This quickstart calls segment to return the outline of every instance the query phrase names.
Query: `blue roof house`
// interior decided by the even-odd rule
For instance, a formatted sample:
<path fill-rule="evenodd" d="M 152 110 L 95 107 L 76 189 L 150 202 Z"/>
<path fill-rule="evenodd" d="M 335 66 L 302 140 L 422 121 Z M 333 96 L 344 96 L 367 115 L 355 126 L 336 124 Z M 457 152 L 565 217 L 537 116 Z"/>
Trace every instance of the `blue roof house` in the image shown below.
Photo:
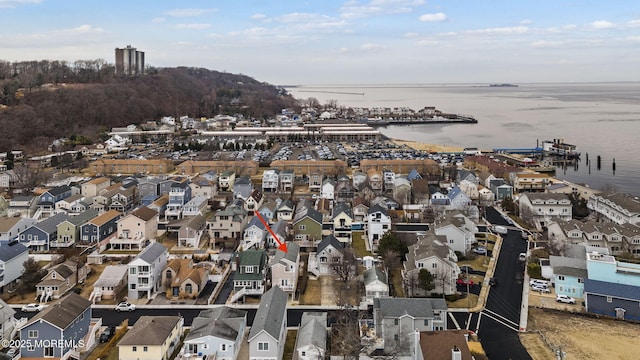
<path fill-rule="evenodd" d="M 19 235 L 19 241 L 26 246 L 35 251 L 48 251 L 50 243 L 57 239 L 57 226 L 68 219 L 68 215 L 65 213 L 60 213 L 43 220 L 35 224 L 28 228 Z"/>

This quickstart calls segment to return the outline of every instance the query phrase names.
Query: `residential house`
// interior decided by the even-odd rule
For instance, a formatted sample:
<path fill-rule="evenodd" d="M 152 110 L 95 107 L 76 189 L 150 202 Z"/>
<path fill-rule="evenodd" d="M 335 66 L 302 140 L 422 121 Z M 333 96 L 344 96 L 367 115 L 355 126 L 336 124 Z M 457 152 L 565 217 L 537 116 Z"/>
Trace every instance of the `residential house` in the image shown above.
<path fill-rule="evenodd" d="M 261 206 L 258 210 L 258 211 L 263 218 L 264 219 L 269 223 L 273 221 L 276 217 L 277 208 L 278 204 L 276 201 L 270 200 L 266 200 Z"/>
<path fill-rule="evenodd" d="M 367 232 L 369 247 L 373 253 L 377 252 L 378 244 L 384 234 L 391 230 L 391 218 L 386 207 L 376 204 L 368 210 L 367 225 Z"/>
<path fill-rule="evenodd" d="M 437 293 L 452 294 L 456 292 L 456 281 L 460 273 L 460 270 L 457 264 L 458 259 L 454 251 L 446 243 L 447 239 L 446 236 L 436 235 L 431 231 L 417 236 L 417 242 L 409 247 L 403 267 L 403 278 L 408 278 L 417 279 L 420 270 L 425 269 L 431 273 L 436 280 L 432 292 Z M 410 296 L 425 295 L 424 291 L 414 286 L 409 286 L 404 292 Z"/>
<path fill-rule="evenodd" d="M 71 215 L 73 213 L 73 209 L 78 206 L 77 205 L 85 200 L 84 196 L 80 194 L 76 194 L 70 196 L 55 203 L 55 211 L 58 212 L 64 211 Z"/>
<path fill-rule="evenodd" d="M 108 209 L 118 211 L 122 213 L 127 212 L 133 208 L 136 203 L 137 192 L 137 188 L 135 184 L 126 185 L 122 184 L 124 185 L 120 187 L 112 194 L 109 205 Z"/>
<path fill-rule="evenodd" d="M 16 178 L 16 176 L 15 171 L 11 170 L 6 171 L 5 167 L 0 173 L 0 188 L 8 189 L 14 185 Z M 1 166 L 7 166 L 5 165 L 0 165 Z M 1 160 L 0 163 L 2 163 Z"/>
<path fill-rule="evenodd" d="M 110 240 L 111 248 L 118 250 L 141 250 L 149 240 L 154 240 L 157 238 L 158 220 L 158 212 L 147 207 L 140 207 L 129 214 L 117 220 L 117 236 Z"/>
<path fill-rule="evenodd" d="M 147 177 L 139 181 L 138 186 L 138 193 L 141 199 L 151 195 L 156 196 L 161 195 L 160 188 L 160 184 L 162 180 L 160 178 L 152 177 Z"/>
<path fill-rule="evenodd" d="M 279 249 L 276 249 L 274 257 L 270 261 L 271 282 L 273 286 L 279 287 L 289 296 L 294 299 L 296 292 L 299 273 L 300 261 L 300 248 L 296 243 L 291 242 L 286 243 L 287 248 L 287 252 L 284 252 Z"/>
<path fill-rule="evenodd" d="M 423 331 L 419 333 L 419 340 L 415 359 L 420 360 L 430 359 L 431 360 L 471 360 L 475 359 L 469 348 L 468 341 L 468 330 L 461 330 L 431 331 Z"/>
<path fill-rule="evenodd" d="M 48 190 L 41 194 L 38 201 L 38 206 L 42 212 L 49 213 L 54 212 L 55 208 L 55 203 L 72 195 L 71 188 L 67 185 L 61 185 Z"/>
<path fill-rule="evenodd" d="M 37 205 L 37 198 L 33 196 L 29 195 L 15 195 L 9 202 L 9 206 L 7 216 L 11 217 L 15 216 L 26 217 L 32 217 L 35 213 Z"/>
<path fill-rule="evenodd" d="M 443 330 L 447 330 L 447 316 L 448 308 L 444 299 L 440 298 L 375 298 L 373 308 L 375 335 L 383 341 L 383 349 L 388 352 L 393 351 L 403 355 L 409 355 L 414 347 L 415 332 Z"/>
<path fill-rule="evenodd" d="M 292 221 L 295 210 L 295 206 L 292 200 L 291 199 L 287 199 L 287 200 L 282 201 L 278 207 L 277 208 L 276 216 L 277 220 L 288 221 Z"/>
<path fill-rule="evenodd" d="M 516 173 L 514 177 L 513 175 L 512 183 L 515 191 L 519 193 L 524 192 L 545 192 L 550 182 L 550 177 L 548 174 L 536 173 L 520 173 Z"/>
<path fill-rule="evenodd" d="M 457 183 L 461 183 L 463 181 L 468 181 L 474 184 L 478 185 L 479 183 L 479 178 L 480 177 L 476 176 L 475 171 L 463 169 L 459 169 L 456 174 L 456 181 Z"/>
<path fill-rule="evenodd" d="M 206 177 L 202 176 L 198 176 L 192 179 L 189 185 L 192 190 L 192 196 L 196 197 L 200 196 L 205 198 L 208 200 L 212 198 L 217 195 L 217 176 L 214 177 L 215 180 L 212 180 Z"/>
<path fill-rule="evenodd" d="M 394 171 L 387 169 L 382 169 L 383 189 L 386 191 L 392 191 L 393 189 L 394 180 L 396 179 L 397 175 Z"/>
<path fill-rule="evenodd" d="M 379 171 L 376 169 L 372 168 L 367 171 L 367 177 L 368 183 L 375 192 L 379 192 L 383 190 L 383 174 Z"/>
<path fill-rule="evenodd" d="M 322 239 L 322 216 L 319 212 L 312 208 L 310 204 L 309 204 L 303 202 L 298 204 L 292 222 L 295 241 L 316 242 Z"/>
<path fill-rule="evenodd" d="M 81 241 L 95 243 L 100 242 L 115 233 L 118 229 L 117 222 L 120 218 L 122 214 L 115 210 L 110 210 L 86 222 L 80 226 Z"/>
<path fill-rule="evenodd" d="M 351 203 L 356 195 L 356 189 L 351 183 L 349 178 L 344 175 L 339 175 L 338 180 L 335 191 L 335 200 L 338 202 L 344 202 Z M 346 177 L 346 181 L 344 180 Z"/>
<path fill-rule="evenodd" d="M 229 192 L 233 190 L 234 188 L 236 175 L 234 171 L 230 170 L 226 170 L 228 171 L 225 171 L 220 174 L 218 182 L 219 182 L 219 187 L 220 191 Z"/>
<path fill-rule="evenodd" d="M 56 265 L 48 269 L 46 274 L 36 286 L 37 297 L 39 297 L 41 302 L 46 302 L 52 299 L 58 299 L 78 284 L 84 283 L 89 269 L 87 265 L 83 265 L 71 260 L 67 260 L 64 262 Z"/>
<path fill-rule="evenodd" d="M 16 239 L 20 233 L 37 223 L 37 220 L 29 217 L 25 217 L 17 216 L 8 217 L 4 216 L 5 217 L 0 217 L 0 244 L 5 244 L 10 241 Z"/>
<path fill-rule="evenodd" d="M 586 249 L 583 245 L 579 247 L 582 251 L 582 257 L 555 256 L 553 255 L 549 256 L 549 263 L 553 273 L 550 279 L 554 285 L 556 295 L 565 295 L 577 298 L 583 298 L 584 286 L 584 280 L 588 277 L 586 261 Z"/>
<path fill-rule="evenodd" d="M 68 216 L 64 213 L 60 213 L 38 222 L 20 233 L 19 237 L 19 241 L 26 246 L 35 251 L 49 251 L 49 244 L 57 239 L 57 226 L 61 223 L 67 220 Z"/>
<path fill-rule="evenodd" d="M 333 233 L 336 238 L 340 241 L 347 244 L 351 244 L 351 239 L 353 216 L 350 206 L 345 203 L 341 202 L 336 204 L 333 209 L 331 221 L 333 225 Z"/>
<path fill-rule="evenodd" d="M 463 192 L 460 187 L 455 187 L 447 192 L 447 197 L 449 200 L 448 208 L 451 209 L 464 210 L 468 208 L 471 204 L 471 200 L 467 194 Z"/>
<path fill-rule="evenodd" d="M 209 230 L 209 235 L 212 240 L 211 247 L 217 246 L 216 244 L 226 247 L 235 249 L 237 243 L 243 235 L 243 231 L 248 223 L 248 218 L 247 213 L 240 201 L 240 204 L 232 203 L 222 210 L 218 210 L 214 215 L 207 220 L 207 226 Z"/>
<path fill-rule="evenodd" d="M 245 198 L 244 207 L 247 212 L 248 216 L 253 216 L 255 212 L 262 206 L 263 200 L 263 193 L 258 190 L 253 190 L 249 196 Z"/>
<path fill-rule="evenodd" d="M 572 205 L 567 195 L 563 194 L 543 193 L 523 193 L 519 199 L 519 205 L 520 217 L 526 222 L 539 228 L 546 226 L 550 222 L 558 220 L 570 220 L 572 217 Z"/>
<path fill-rule="evenodd" d="M 57 225 L 57 238 L 48 245 L 51 247 L 61 247 L 68 248 L 74 245 L 78 241 L 80 240 L 81 226 L 92 219 L 93 219 L 99 215 L 99 211 L 92 209 L 88 209 L 78 214 L 78 215 L 67 217 L 64 221 Z"/>
<path fill-rule="evenodd" d="M 330 178 L 326 178 L 323 182 L 320 191 L 320 198 L 332 200 L 335 199 L 335 190 L 336 184 L 334 180 Z"/>
<path fill-rule="evenodd" d="M 640 225 L 640 199 L 630 194 L 618 193 L 614 193 L 612 194 L 602 194 L 592 195 L 587 202 L 587 207 L 594 212 L 600 217 L 617 224 L 623 224 L 628 223 L 636 225 Z"/>
<path fill-rule="evenodd" d="M 197 216 L 203 216 L 207 211 L 209 207 L 208 204 L 209 199 L 203 196 L 194 196 L 190 201 L 183 205 L 182 210 L 182 217 Z"/>
<path fill-rule="evenodd" d="M 458 186 L 463 193 L 470 199 L 474 201 L 479 199 L 479 186 L 477 183 L 467 180 L 463 180 L 458 183 Z"/>
<path fill-rule="evenodd" d="M 318 192 L 321 190 L 322 184 L 323 176 L 321 173 L 315 172 L 311 172 L 308 179 L 309 181 L 309 191 L 314 192 Z"/>
<path fill-rule="evenodd" d="M 381 269 L 377 267 L 372 267 L 364 271 L 365 300 L 369 304 L 373 304 L 373 299 L 376 298 L 389 297 L 389 286 L 387 274 Z"/>
<path fill-rule="evenodd" d="M 354 222 L 363 223 L 368 220 L 369 203 L 362 197 L 357 197 L 353 199 L 352 206 L 353 220 Z"/>
<path fill-rule="evenodd" d="M 278 287 L 271 287 L 262 297 L 248 336 L 249 348 L 249 360 L 278 360 L 283 359 L 284 346 L 287 332 L 287 318 L 286 314 L 287 304 L 287 294 Z"/>
<path fill-rule="evenodd" d="M 252 194 L 254 191 L 254 187 L 250 177 L 248 176 L 242 176 L 235 180 L 233 187 L 233 198 L 240 198 L 246 201 Z M 258 191 L 260 194 L 262 192 Z"/>
<path fill-rule="evenodd" d="M 327 312 L 303 312 L 296 340 L 294 358 L 296 360 L 311 360 L 324 359 L 327 351 Z"/>
<path fill-rule="evenodd" d="M 210 309 L 202 310 L 193 320 L 190 330 L 183 342 L 183 346 L 178 357 L 182 359 L 187 358 L 197 360 L 211 359 L 224 360 L 236 360 L 240 349 L 243 344 L 247 326 L 247 311 L 223 306 Z"/>
<path fill-rule="evenodd" d="M 186 299 L 184 298 L 194 299 L 202 292 L 208 281 L 208 276 L 210 272 L 210 268 L 204 263 L 194 265 L 193 259 L 176 258 L 169 261 L 162 273 L 162 281 L 166 290 L 166 297 L 170 299 Z"/>
<path fill-rule="evenodd" d="M 433 227 L 435 234 L 443 236 L 446 238 L 447 244 L 452 250 L 457 251 L 466 256 L 466 255 L 470 254 L 472 244 L 476 242 L 475 236 L 478 231 L 476 224 L 470 219 L 460 212 L 455 211 L 453 212 L 448 212 L 434 221 Z"/>
<path fill-rule="evenodd" d="M 317 275 L 328 275 L 333 274 L 334 270 L 333 269 L 334 265 L 340 263 L 344 256 L 344 244 L 338 240 L 332 235 L 328 235 L 318 244 L 317 253 L 311 253 L 309 256 L 309 271 Z"/>
<path fill-rule="evenodd" d="M 295 174 L 294 173 L 293 169 L 288 169 L 280 172 L 279 178 L 280 184 L 280 190 L 284 192 L 289 192 L 293 191 L 294 187 Z"/>
<path fill-rule="evenodd" d="M 411 182 L 407 178 L 403 177 L 396 177 L 391 184 L 390 188 L 392 192 L 393 198 L 398 202 L 402 204 L 408 204 L 412 203 L 411 192 L 412 194 Z"/>
<path fill-rule="evenodd" d="M 118 356 L 119 360 L 168 360 L 179 345 L 183 332 L 184 319 L 180 316 L 159 316 L 141 316 L 117 344 L 118 348 Z"/>
<path fill-rule="evenodd" d="M 262 182 L 262 193 L 272 192 L 276 192 L 279 188 L 280 184 L 279 183 L 279 175 L 280 171 L 276 169 L 271 169 L 263 171 Z"/>
<path fill-rule="evenodd" d="M 85 182 L 81 184 L 81 194 L 85 197 L 92 197 L 96 196 L 103 190 L 108 188 L 111 184 L 111 180 L 106 177 L 98 177 L 91 180 Z"/>
<path fill-rule="evenodd" d="M 159 219 L 161 218 L 165 218 L 165 213 L 169 199 L 169 195 L 163 195 L 158 198 L 154 200 L 151 204 L 147 205 L 150 209 L 157 211 Z"/>
<path fill-rule="evenodd" d="M 107 159 L 105 158 L 92 162 L 89 167 L 93 174 L 138 174 L 142 173 L 147 174 L 154 175 L 171 173 L 175 168 L 172 160 L 168 159 L 147 159 L 143 160 L 137 159 Z"/>
<path fill-rule="evenodd" d="M 266 275 L 267 255 L 264 250 L 252 249 L 247 249 L 236 254 L 235 263 L 235 271 L 233 279 L 234 292 L 237 294 L 248 295 L 262 295 L 265 289 Z"/>
<path fill-rule="evenodd" d="M 200 242 L 206 230 L 206 220 L 204 216 L 198 215 L 194 216 L 186 217 L 183 219 L 184 223 L 178 230 L 178 247 L 199 248 L 200 246 Z"/>
<path fill-rule="evenodd" d="M 485 205 L 489 206 L 494 204 L 496 196 L 492 191 L 485 187 L 481 186 L 480 186 L 478 190 L 478 201 L 479 205 Z"/>
<path fill-rule="evenodd" d="M 359 170 L 357 170 L 353 172 L 352 177 L 352 182 L 354 187 L 359 189 L 361 185 L 368 182 L 367 178 L 367 174 Z"/>
<path fill-rule="evenodd" d="M 128 264 L 129 269 L 128 274 L 128 299 L 136 300 L 146 297 L 150 299 L 152 295 L 162 289 L 162 271 L 166 266 L 168 255 L 168 249 L 159 243 L 154 242 L 147 247 Z"/>
<path fill-rule="evenodd" d="M 127 285 L 127 281 L 128 265 L 120 264 L 118 265 L 107 265 L 102 272 L 94 284 L 92 293 L 90 295 L 89 300 L 94 302 L 99 302 L 102 300 L 111 300 L 118 301 L 117 296 L 126 293 Z"/>
<path fill-rule="evenodd" d="M 285 221 L 278 221 L 272 225 L 271 224 L 271 229 L 273 233 L 278 237 L 275 239 L 271 232 L 267 231 L 265 241 L 265 247 L 277 248 L 278 246 L 286 241 L 288 236 L 288 223 Z"/>
<path fill-rule="evenodd" d="M 0 315 L 1 319 L 0 326 L 0 341 L 9 340 L 13 339 L 11 336 L 16 329 L 17 321 L 16 316 L 15 318 L 16 311 L 5 302 L 0 299 Z"/>
<path fill-rule="evenodd" d="M 6 286 L 13 287 L 15 281 L 20 278 L 24 271 L 24 267 L 23 265 L 28 259 L 28 248 L 16 241 L 13 241 L 0 246 L 0 292 L 4 292 Z"/>
<path fill-rule="evenodd" d="M 25 325 L 20 328 L 20 339 L 32 345 L 20 347 L 20 359 L 68 359 L 72 356 L 80 359 L 81 340 L 88 342 L 87 335 L 96 330 L 92 328 L 91 321 L 92 315 L 91 302 L 77 294 L 71 293 L 55 303 L 46 307 L 42 311 L 31 317 Z M 37 340 L 50 346 L 35 346 L 33 342 Z M 59 346 L 61 341 L 65 346 Z"/>
<path fill-rule="evenodd" d="M 191 188 L 189 187 L 189 183 L 188 179 L 184 178 L 177 178 L 175 182 L 171 185 L 171 189 L 169 193 L 169 200 L 165 214 L 165 219 L 180 219 L 182 216 L 182 210 L 183 206 L 189 202 L 192 198 Z"/>
<path fill-rule="evenodd" d="M 244 230 L 243 234 L 242 249 L 244 250 L 255 247 L 256 248 L 265 248 L 265 241 L 267 234 L 267 230 L 265 226 L 260 219 L 255 215 L 249 222 Z"/>

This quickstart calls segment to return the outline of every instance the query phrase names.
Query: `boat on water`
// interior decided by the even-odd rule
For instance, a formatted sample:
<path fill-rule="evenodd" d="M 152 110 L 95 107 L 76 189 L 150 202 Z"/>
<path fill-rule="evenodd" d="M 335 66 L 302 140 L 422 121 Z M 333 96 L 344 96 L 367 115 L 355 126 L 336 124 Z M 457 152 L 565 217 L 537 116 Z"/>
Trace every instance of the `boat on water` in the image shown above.
<path fill-rule="evenodd" d="M 565 143 L 563 139 L 554 139 L 552 140 L 546 140 L 542 142 L 542 147 L 545 154 L 563 157 L 569 159 L 578 159 L 580 156 L 580 152 L 578 152 L 576 146 L 571 144 Z"/>
<path fill-rule="evenodd" d="M 488 87 L 518 87 L 518 85 L 517 84 L 505 83 L 492 83 L 488 85 L 490 86 Z"/>

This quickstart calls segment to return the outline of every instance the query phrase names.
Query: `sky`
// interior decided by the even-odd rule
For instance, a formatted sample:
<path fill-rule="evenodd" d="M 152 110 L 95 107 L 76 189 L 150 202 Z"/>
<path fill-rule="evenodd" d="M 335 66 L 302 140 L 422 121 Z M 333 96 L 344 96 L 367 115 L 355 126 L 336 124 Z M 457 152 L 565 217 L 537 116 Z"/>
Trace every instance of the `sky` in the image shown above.
<path fill-rule="evenodd" d="M 519 83 L 640 81 L 640 1 L 636 0 L 339 0 L 217 0 L 201 1 L 0 0 L 0 60 L 13 61 L 42 60 L 80 60 L 101 59 L 115 64 L 114 49 L 130 45 L 145 53 L 146 65 L 156 67 L 190 66 L 244 75 L 276 85 L 358 84 Z"/>

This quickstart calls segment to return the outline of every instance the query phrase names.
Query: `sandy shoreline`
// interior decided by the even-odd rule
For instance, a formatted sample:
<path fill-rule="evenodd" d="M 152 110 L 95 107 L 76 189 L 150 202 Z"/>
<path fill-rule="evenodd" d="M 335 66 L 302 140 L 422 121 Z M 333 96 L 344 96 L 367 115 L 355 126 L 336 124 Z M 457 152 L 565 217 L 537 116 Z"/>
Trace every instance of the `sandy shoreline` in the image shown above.
<path fill-rule="evenodd" d="M 416 150 L 426 151 L 433 152 L 462 152 L 465 148 L 459 147 L 448 146 L 444 145 L 430 144 L 413 141 L 404 140 L 396 139 L 390 139 L 388 140 L 398 145 L 406 145 L 406 146 Z"/>

